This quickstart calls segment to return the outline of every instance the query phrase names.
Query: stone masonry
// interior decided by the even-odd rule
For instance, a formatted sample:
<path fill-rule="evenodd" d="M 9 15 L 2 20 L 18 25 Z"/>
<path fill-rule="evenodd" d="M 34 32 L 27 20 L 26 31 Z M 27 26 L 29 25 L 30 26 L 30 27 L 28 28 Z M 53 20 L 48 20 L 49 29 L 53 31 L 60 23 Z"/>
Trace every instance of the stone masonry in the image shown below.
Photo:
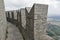
<path fill-rule="evenodd" d="M 27 29 L 26 27 L 27 31 L 27 32 L 29 39 L 30 40 L 40 40 L 43 39 L 39 37 L 42 35 L 45 35 L 46 31 L 45 33 L 46 29 L 45 31 L 46 26 L 47 14 L 48 6 L 46 5 L 38 4 L 34 4 L 29 13 L 26 11 L 26 23 L 27 21 L 26 25 Z"/>
<path fill-rule="evenodd" d="M 21 10 L 21 17 L 22 25 L 25 29 L 26 27 L 26 18 L 25 9 L 23 8 L 19 9 Z"/>
<path fill-rule="evenodd" d="M 5 40 L 6 32 L 6 27 L 7 29 L 6 22 L 6 18 L 4 6 L 4 1 L 2 0 L 0 0 L 0 40 Z"/>
<path fill-rule="evenodd" d="M 45 5 L 45 4 L 34 4 L 32 7 L 21 8 L 20 10 L 17 10 L 17 14 L 15 14 L 16 16 L 13 17 L 16 17 L 16 19 L 14 19 L 14 21 L 17 19 L 16 23 L 17 22 L 17 26 L 19 29 L 22 35 L 22 36 L 24 40 L 55 40 L 47 35 L 46 33 L 46 27 L 47 27 L 46 24 L 47 24 L 47 13 L 48 13 L 48 5 Z M 15 12 L 16 13 L 16 10 L 12 12 Z M 9 11 L 8 12 L 9 12 Z M 14 14 L 13 15 L 14 15 Z M 13 21 L 12 22 L 13 22 Z"/>
<path fill-rule="evenodd" d="M 13 11 L 14 15 L 14 19 L 18 20 L 17 19 L 17 11 L 15 10 Z"/>
<path fill-rule="evenodd" d="M 7 22 L 8 23 L 7 26 L 8 26 L 7 31 L 7 35 L 5 36 L 7 36 L 6 40 L 23 40 L 23 38 L 20 32 L 19 33 L 19 29 L 16 27 L 16 25 L 11 24 L 13 23 Z"/>
<path fill-rule="evenodd" d="M 13 11 L 6 11 L 6 16 L 5 15 L 4 3 L 3 0 L 0 0 L 0 40 L 55 40 L 47 35 L 46 33 L 46 24 L 47 24 L 47 12 L 48 12 L 48 5 L 45 5 L 45 4 L 35 4 L 32 7 L 23 8 L 19 10 L 13 10 Z M 15 33 L 18 34 L 15 36 L 14 34 L 15 34 Z M 9 30 L 7 31 L 8 33 L 6 33 L 6 30 Z M 17 30 L 14 32 L 14 30 Z M 9 22 L 11 22 L 10 24 Z M 9 28 L 7 29 L 7 27 Z M 14 30 L 12 28 L 14 28 Z M 6 20 L 7 19 L 7 21 Z M 18 30 L 19 29 L 19 31 Z M 19 32 L 21 32 L 19 33 Z M 11 28 L 11 29 L 10 28 Z M 16 32 L 17 32 L 17 33 Z M 20 34 L 21 33 L 21 34 Z M 14 36 L 13 35 L 14 35 Z M 14 36 L 15 36 L 15 37 Z"/>

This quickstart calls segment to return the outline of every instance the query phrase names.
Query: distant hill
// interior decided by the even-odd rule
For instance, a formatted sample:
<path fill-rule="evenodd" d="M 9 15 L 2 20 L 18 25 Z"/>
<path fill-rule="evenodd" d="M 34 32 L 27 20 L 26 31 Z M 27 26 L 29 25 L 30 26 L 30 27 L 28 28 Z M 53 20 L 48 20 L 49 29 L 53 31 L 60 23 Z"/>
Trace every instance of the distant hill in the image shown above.
<path fill-rule="evenodd" d="M 51 16 L 46 19 L 50 21 L 52 20 L 56 21 L 60 21 L 60 16 Z"/>
<path fill-rule="evenodd" d="M 58 39 L 57 36 L 60 36 L 60 26 L 56 25 L 55 25 L 48 23 L 47 25 L 48 27 L 46 32 L 47 32 L 49 36 L 54 37 L 55 37 L 56 40 Z"/>
<path fill-rule="evenodd" d="M 52 31 L 56 34 L 54 35 L 58 35 L 59 37 L 60 33 L 60 27 L 56 25 L 50 24 L 49 22 L 48 26 L 47 31 L 50 31 L 48 32 Z"/>
<path fill-rule="evenodd" d="M 48 16 L 48 18 L 53 18 L 60 19 L 60 15 L 58 16 L 59 15 L 54 16 L 56 15 L 52 16 Z"/>

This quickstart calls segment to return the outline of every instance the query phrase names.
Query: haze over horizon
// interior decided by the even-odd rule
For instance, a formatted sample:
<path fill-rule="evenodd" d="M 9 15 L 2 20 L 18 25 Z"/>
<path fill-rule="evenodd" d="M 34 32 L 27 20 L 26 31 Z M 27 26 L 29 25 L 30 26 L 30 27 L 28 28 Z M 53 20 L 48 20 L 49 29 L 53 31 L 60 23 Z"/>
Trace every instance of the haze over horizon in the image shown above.
<path fill-rule="evenodd" d="M 49 6 L 48 9 L 48 17 L 52 17 L 52 16 L 56 17 L 56 16 L 60 17 L 60 0 L 4 0 L 5 4 L 5 9 L 6 11 L 11 10 L 15 10 L 26 7 L 31 7 L 34 3 L 47 4 Z"/>

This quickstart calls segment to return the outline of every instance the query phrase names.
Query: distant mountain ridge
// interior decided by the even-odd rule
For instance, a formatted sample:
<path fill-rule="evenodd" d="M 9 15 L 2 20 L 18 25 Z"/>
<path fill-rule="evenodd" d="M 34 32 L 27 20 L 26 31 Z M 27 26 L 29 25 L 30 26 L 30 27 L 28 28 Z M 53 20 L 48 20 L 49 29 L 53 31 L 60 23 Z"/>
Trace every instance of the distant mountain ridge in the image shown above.
<path fill-rule="evenodd" d="M 60 21 L 60 16 L 51 16 L 46 19 L 49 21 L 51 20 L 52 21 Z"/>
<path fill-rule="evenodd" d="M 47 18 L 51 18 L 60 19 L 60 16 L 50 16 Z"/>

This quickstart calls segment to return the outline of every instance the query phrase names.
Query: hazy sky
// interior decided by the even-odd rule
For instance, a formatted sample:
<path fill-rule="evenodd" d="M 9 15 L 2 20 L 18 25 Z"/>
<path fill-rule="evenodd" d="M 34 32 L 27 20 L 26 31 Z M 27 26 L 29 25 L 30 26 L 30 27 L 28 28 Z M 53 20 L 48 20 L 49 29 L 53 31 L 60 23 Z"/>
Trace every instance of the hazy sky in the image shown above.
<path fill-rule="evenodd" d="M 5 2 L 5 10 L 14 10 L 26 7 L 31 7 L 33 4 L 34 3 L 47 4 L 49 5 L 48 12 L 48 16 L 59 16 L 60 14 L 60 0 L 4 0 Z"/>

